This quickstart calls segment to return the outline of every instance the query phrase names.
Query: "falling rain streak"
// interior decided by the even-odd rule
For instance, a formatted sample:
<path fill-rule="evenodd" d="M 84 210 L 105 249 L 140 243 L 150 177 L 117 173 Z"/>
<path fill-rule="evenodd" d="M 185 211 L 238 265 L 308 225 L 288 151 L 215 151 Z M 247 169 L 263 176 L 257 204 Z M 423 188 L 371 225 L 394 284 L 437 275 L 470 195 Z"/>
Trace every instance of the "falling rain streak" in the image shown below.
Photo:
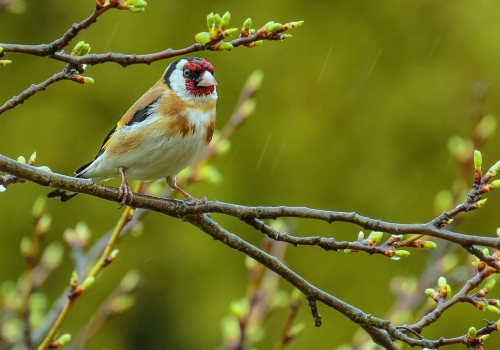
<path fill-rule="evenodd" d="M 272 134 L 269 134 L 265 143 L 259 159 L 256 167 L 256 171 L 259 170 L 260 167 L 266 152 L 271 138 L 272 136 Z"/>

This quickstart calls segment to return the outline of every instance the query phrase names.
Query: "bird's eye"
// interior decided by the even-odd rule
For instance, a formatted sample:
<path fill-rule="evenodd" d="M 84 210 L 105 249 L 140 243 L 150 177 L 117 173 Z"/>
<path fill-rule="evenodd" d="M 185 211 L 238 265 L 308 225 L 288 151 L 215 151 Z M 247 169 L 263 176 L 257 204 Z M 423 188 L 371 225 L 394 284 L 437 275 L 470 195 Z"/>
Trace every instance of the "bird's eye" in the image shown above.
<path fill-rule="evenodd" d="M 183 72 L 183 76 L 187 78 L 188 77 L 190 76 L 191 72 L 189 69 L 185 69 Z"/>

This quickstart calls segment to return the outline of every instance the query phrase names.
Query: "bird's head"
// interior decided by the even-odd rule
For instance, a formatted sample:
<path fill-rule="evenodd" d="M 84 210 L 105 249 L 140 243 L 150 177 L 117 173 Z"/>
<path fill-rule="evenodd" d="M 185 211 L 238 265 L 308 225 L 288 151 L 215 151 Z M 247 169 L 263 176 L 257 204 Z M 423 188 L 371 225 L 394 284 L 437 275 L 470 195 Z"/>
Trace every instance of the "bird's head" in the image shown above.
<path fill-rule="evenodd" d="M 212 64 L 204 59 L 196 57 L 188 57 L 172 62 L 165 71 L 164 78 L 164 83 L 170 87 L 178 96 L 186 100 L 189 100 L 195 98 L 208 99 L 212 100 L 217 98 L 217 95 L 215 87 L 217 83 L 213 75 L 214 71 Z"/>

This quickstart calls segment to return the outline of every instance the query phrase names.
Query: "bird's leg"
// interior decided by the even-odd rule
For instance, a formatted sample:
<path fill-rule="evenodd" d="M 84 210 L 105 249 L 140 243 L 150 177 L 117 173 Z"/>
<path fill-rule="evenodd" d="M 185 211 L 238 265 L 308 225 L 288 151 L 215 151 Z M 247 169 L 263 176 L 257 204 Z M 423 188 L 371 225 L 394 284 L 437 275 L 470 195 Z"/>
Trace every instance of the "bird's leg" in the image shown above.
<path fill-rule="evenodd" d="M 207 199 L 208 198 L 204 197 L 200 200 L 195 198 L 181 188 L 176 184 L 176 178 L 175 176 L 171 176 L 166 178 L 167 183 L 170 188 L 178 192 L 183 195 L 186 199 L 187 203 L 192 204 L 203 203 L 203 204 L 207 203 Z"/>
<path fill-rule="evenodd" d="M 129 186 L 126 179 L 125 173 L 125 169 L 124 167 L 120 167 L 119 169 L 122 177 L 122 181 L 120 186 L 119 189 L 119 193 L 118 200 L 122 199 L 121 200 L 119 209 L 120 208 L 124 206 L 123 205 L 132 203 L 133 197 L 133 192 Z"/>

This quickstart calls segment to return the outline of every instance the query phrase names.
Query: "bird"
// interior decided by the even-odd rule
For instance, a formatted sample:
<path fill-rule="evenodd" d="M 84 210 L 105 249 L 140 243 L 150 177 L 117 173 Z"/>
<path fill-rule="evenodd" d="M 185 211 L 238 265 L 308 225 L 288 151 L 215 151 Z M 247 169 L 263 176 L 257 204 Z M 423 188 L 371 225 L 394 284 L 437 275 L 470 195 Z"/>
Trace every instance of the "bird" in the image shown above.
<path fill-rule="evenodd" d="M 94 183 L 120 177 L 122 181 L 119 190 L 120 207 L 131 202 L 133 198 L 133 192 L 129 186 L 127 180 L 153 181 L 165 179 L 169 187 L 183 195 L 190 204 L 199 201 L 176 184 L 176 175 L 198 157 L 211 141 L 216 123 L 217 82 L 214 77 L 214 67 L 210 62 L 198 57 L 187 57 L 176 60 L 169 65 L 157 83 L 153 86 L 134 103 L 106 136 L 97 154 L 93 160 L 76 169 L 75 173 L 77 178 L 91 179 Z M 58 189 L 47 194 L 48 198 L 57 198 L 64 203 L 78 194 Z"/>

